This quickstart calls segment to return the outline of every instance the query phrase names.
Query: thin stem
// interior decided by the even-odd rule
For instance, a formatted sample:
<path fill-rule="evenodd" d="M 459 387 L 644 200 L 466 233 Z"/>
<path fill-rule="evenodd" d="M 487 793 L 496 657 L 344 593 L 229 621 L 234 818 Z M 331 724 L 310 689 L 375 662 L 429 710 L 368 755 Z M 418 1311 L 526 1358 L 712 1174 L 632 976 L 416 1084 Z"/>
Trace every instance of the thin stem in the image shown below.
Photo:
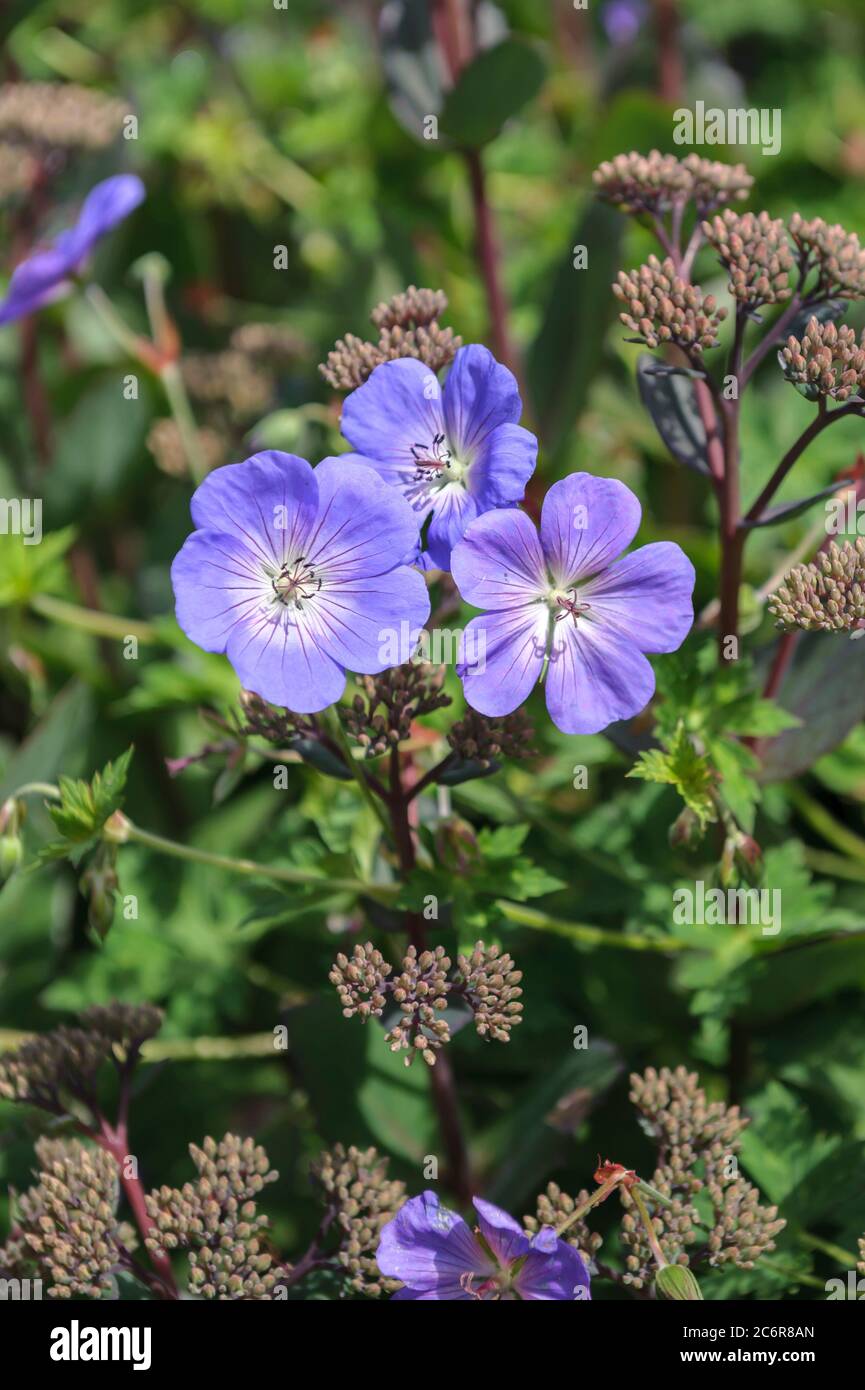
<path fill-rule="evenodd" d="M 471 149 L 464 154 L 468 172 L 475 218 L 477 257 L 486 292 L 492 343 L 496 357 L 511 369 L 519 381 L 521 372 L 517 353 L 510 336 L 508 325 L 508 307 L 501 276 L 501 260 L 493 214 L 487 197 L 485 173 L 480 152 Z"/>
<path fill-rule="evenodd" d="M 405 794 L 406 801 L 412 800 L 437 781 L 441 773 L 455 761 L 456 753 L 451 750 L 447 755 L 424 774 Z"/>
<path fill-rule="evenodd" d="M 38 340 L 39 327 L 37 314 L 26 315 L 19 325 L 21 356 L 20 360 L 24 400 L 30 422 L 37 459 L 41 467 L 45 468 L 50 462 L 52 450 L 51 406 L 40 371 Z"/>
<path fill-rule="evenodd" d="M 773 327 L 766 334 L 754 350 L 742 369 L 740 376 L 740 391 L 744 390 L 754 372 L 774 345 L 784 336 L 786 330 L 802 309 L 818 301 L 804 301 L 797 292 L 793 297 Z"/>
<path fill-rule="evenodd" d="M 448 1057 L 440 1049 L 430 1069 L 430 1085 L 448 1165 L 448 1181 L 461 1202 L 468 1202 L 475 1190 L 470 1161 L 460 1118 L 454 1075 Z M 416 863 L 416 854 L 409 817 L 409 802 L 402 785 L 399 748 L 394 747 L 390 759 L 390 789 L 389 802 L 394 840 L 399 857 L 403 879 L 410 875 Z M 404 918 L 409 941 L 419 954 L 426 948 L 426 931 L 424 919 L 419 913 L 408 911 Z"/>
<path fill-rule="evenodd" d="M 338 709 L 334 705 L 329 722 L 337 745 L 349 770 L 357 783 L 363 799 L 381 826 L 387 839 L 392 840 L 393 836 L 392 823 L 380 801 L 376 797 L 364 771 L 359 762 L 354 756 L 354 752 L 340 718 Z M 381 787 L 376 781 L 375 785 L 381 794 Z"/>
<path fill-rule="evenodd" d="M 125 1122 L 121 1122 L 113 1129 L 104 1118 L 100 1116 L 100 1130 L 96 1137 L 101 1147 L 114 1158 L 118 1166 L 120 1182 L 144 1242 L 150 1237 L 158 1234 L 156 1226 L 147 1212 L 143 1186 L 137 1174 L 137 1164 L 129 1151 L 128 1133 Z M 168 1299 L 175 1299 L 179 1297 L 171 1265 L 167 1255 L 148 1250 L 148 1256 Z M 133 1163 L 127 1162 L 132 1157 Z"/>
<path fill-rule="evenodd" d="M 200 483 L 209 471 L 201 447 L 197 427 L 179 365 L 176 361 L 168 361 L 161 366 L 159 374 L 173 418 L 178 430 L 192 477 L 196 483 Z"/>
<path fill-rule="evenodd" d="M 122 640 L 129 636 L 133 636 L 143 643 L 152 643 L 159 640 L 156 630 L 152 625 L 141 621 L 120 617 L 100 611 L 73 604 L 53 596 L 38 594 L 29 599 L 29 606 L 42 616 L 67 626 L 91 633 L 96 636 L 114 638 Z"/>
<path fill-rule="evenodd" d="M 636 1184 L 630 1190 L 630 1194 L 639 1213 L 651 1251 L 659 1270 L 664 1268 L 668 1263 L 659 1244 L 658 1240 L 649 1211 Z"/>
<path fill-rule="evenodd" d="M 85 291 L 85 296 L 105 329 L 126 354 L 149 369 L 158 373 L 160 364 L 158 354 L 151 343 L 144 337 L 131 330 L 116 309 L 112 301 L 98 284 L 89 284 Z"/>
<path fill-rule="evenodd" d="M 589 925 L 560 920 L 538 910 L 504 900 L 496 900 L 495 907 L 499 915 L 519 925 L 539 930 L 548 931 L 582 945 L 663 954 L 691 948 L 693 943 L 674 937 L 653 938 L 606 930 Z"/>
<path fill-rule="evenodd" d="M 745 516 L 744 523 L 752 523 L 760 518 L 774 495 L 798 459 L 816 437 L 833 422 L 840 418 L 853 415 L 861 416 L 863 412 L 862 402 L 854 402 L 830 410 L 824 406 L 783 457 L 769 480 Z"/>
<path fill-rule="evenodd" d="M 825 841 L 859 863 L 865 863 L 865 839 L 858 835 L 836 820 L 823 806 L 820 802 L 810 796 L 797 783 L 789 782 L 787 786 L 787 794 L 794 808 Z"/>
<path fill-rule="evenodd" d="M 119 838 L 123 838 L 172 857 L 223 869 L 244 876 L 260 876 L 282 883 L 328 888 L 334 891 L 361 894 L 375 898 L 379 896 L 393 897 L 399 893 L 398 885 L 372 884 L 357 879 L 328 877 L 298 868 L 264 865 L 251 860 L 226 856 L 170 840 L 157 834 L 142 829 L 121 816 Z"/>

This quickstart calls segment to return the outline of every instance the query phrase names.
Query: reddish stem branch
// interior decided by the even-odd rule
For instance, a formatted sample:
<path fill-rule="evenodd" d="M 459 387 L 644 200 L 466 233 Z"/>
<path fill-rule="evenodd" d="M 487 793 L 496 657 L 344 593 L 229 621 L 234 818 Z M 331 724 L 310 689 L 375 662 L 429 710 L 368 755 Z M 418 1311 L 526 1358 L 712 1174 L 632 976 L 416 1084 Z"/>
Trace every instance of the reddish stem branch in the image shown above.
<path fill-rule="evenodd" d="M 439 1050 L 434 1064 L 429 1068 L 431 1091 L 448 1166 L 447 1181 L 462 1204 L 467 1203 L 475 1190 L 468 1153 L 460 1119 L 455 1080 L 449 1060 L 443 1050 Z M 402 788 L 399 748 L 393 748 L 390 760 L 390 788 L 389 805 L 394 839 L 403 876 L 408 877 L 417 862 L 409 816 L 410 800 Z M 410 944 L 414 946 L 419 954 L 426 949 L 426 927 L 422 914 L 415 912 L 406 912 L 405 923 Z"/>
<path fill-rule="evenodd" d="M 475 218 L 477 256 L 485 287 L 490 321 L 490 332 L 495 356 L 512 371 L 519 381 L 521 377 L 520 363 L 508 329 L 508 307 L 500 272 L 500 255 L 493 214 L 486 194 L 486 182 L 482 159 L 478 151 L 471 150 L 465 152 Z"/>
<path fill-rule="evenodd" d="M 95 1137 L 102 1148 L 114 1158 L 118 1166 L 121 1184 L 143 1241 L 157 1233 L 157 1229 L 146 1209 L 144 1189 L 139 1177 L 130 1172 L 128 1161 L 130 1157 L 127 1126 L 122 1122 L 114 1129 L 103 1116 L 100 1122 L 100 1131 Z M 166 1298 L 175 1299 L 179 1296 L 170 1262 L 166 1255 L 148 1250 L 148 1255 L 160 1287 Z"/>

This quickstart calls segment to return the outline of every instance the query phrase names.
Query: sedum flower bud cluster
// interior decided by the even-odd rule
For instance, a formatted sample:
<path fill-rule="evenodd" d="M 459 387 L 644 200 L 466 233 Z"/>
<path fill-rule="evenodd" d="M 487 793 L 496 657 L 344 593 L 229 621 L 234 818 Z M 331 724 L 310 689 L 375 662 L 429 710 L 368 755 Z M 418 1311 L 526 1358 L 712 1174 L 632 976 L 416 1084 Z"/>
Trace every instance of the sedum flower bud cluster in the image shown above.
<path fill-rule="evenodd" d="M 21 144 L 49 149 L 53 147 L 96 150 L 108 146 L 119 134 L 128 109 L 123 101 L 73 83 L 15 82 L 0 86 L 0 138 Z"/>
<path fill-rule="evenodd" d="M 834 541 L 811 563 L 795 566 L 775 593 L 769 597 L 768 606 L 776 621 L 776 626 L 787 631 L 798 629 L 809 631 L 845 631 L 855 636 L 859 634 L 865 621 L 865 537 L 857 537 L 855 542 L 846 541 L 840 546 Z"/>
<path fill-rule="evenodd" d="M 510 955 L 479 941 L 470 956 L 459 955 L 455 972 L 442 946 L 419 953 L 414 945 L 409 947 L 398 975 L 371 942 L 355 946 L 351 956 L 340 953 L 328 977 L 337 989 L 344 1017 L 382 1017 L 386 1010 L 397 1012 L 384 1038 L 393 1052 L 406 1051 L 405 1064 L 409 1065 L 419 1053 L 430 1066 L 435 1064 L 437 1051 L 450 1040 L 450 1027 L 442 1015 L 451 1000 L 459 1000 L 471 1010 L 478 1035 L 485 1039 L 508 1043 L 512 1028 L 521 1022 L 520 983 L 523 974 L 515 969 Z"/>
<path fill-rule="evenodd" d="M 387 1177 L 388 1159 L 380 1157 L 374 1146 L 365 1150 L 336 1144 L 331 1151 L 324 1152 L 312 1167 L 312 1179 L 327 1210 L 330 1229 L 336 1228 L 338 1239 L 337 1260 L 348 1276 L 348 1285 L 353 1291 L 374 1297 L 398 1288 L 398 1281 L 384 1279 L 378 1271 L 375 1256 L 382 1229 L 395 1215 L 406 1199 L 405 1183 Z"/>
<path fill-rule="evenodd" d="M 853 328 L 828 322 L 822 324 L 812 315 L 801 341 L 791 334 L 780 353 L 785 374 L 788 380 L 805 388 L 805 393 L 811 397 L 825 396 L 843 402 L 853 395 L 862 395 L 865 388 L 865 332 L 859 340 Z"/>
<path fill-rule="evenodd" d="M 658 1165 L 650 1182 L 672 1205 L 648 1202 L 658 1242 L 669 1263 L 689 1264 L 690 1258 L 685 1248 L 699 1242 L 701 1254 L 712 1267 L 730 1263 L 749 1270 L 763 1254 L 774 1249 L 775 1237 L 786 1224 L 777 1218 L 777 1206 L 762 1207 L 757 1189 L 739 1173 L 735 1156 L 741 1147 L 741 1134 L 748 1122 L 735 1107 L 708 1101 L 696 1075 L 679 1066 L 675 1071 L 665 1068 L 632 1075 L 630 1098 L 641 1114 L 644 1129 L 658 1143 Z M 626 1209 L 621 1235 L 627 1251 L 625 1280 L 639 1289 L 654 1278 L 654 1263 L 641 1222 L 637 1218 L 632 1198 L 624 1189 L 620 1195 Z M 707 1232 L 694 1198 L 711 1204 L 711 1222 Z"/>
<path fill-rule="evenodd" d="M 754 181 L 742 164 L 730 165 L 708 160 L 692 153 L 683 160 L 653 149 L 646 157 L 633 150 L 602 163 L 593 173 L 593 182 L 600 197 L 627 212 L 662 215 L 676 205 L 693 200 L 701 217 L 717 208 L 746 196 Z"/>
<path fill-rule="evenodd" d="M 350 391 L 362 384 L 377 366 L 384 362 L 407 357 L 418 359 L 437 372 L 452 362 L 463 340 L 449 329 L 441 327 L 438 320 L 447 308 L 447 298 L 443 291 L 412 287 L 379 305 L 371 313 L 371 321 L 379 332 L 378 342 L 365 341 L 350 333 L 339 339 L 319 371 L 335 390 Z"/>
<path fill-rule="evenodd" d="M 794 213 L 789 223 L 790 233 L 799 250 L 806 269 L 817 268 L 817 287 L 824 296 L 854 299 L 865 297 L 865 251 L 854 233 L 849 233 L 839 224 L 829 225 L 821 218 L 806 220 L 798 213 Z"/>
<path fill-rule="evenodd" d="M 189 1152 L 198 1173 L 197 1181 L 185 1183 L 180 1190 L 162 1186 L 145 1197 L 147 1212 L 156 1230 L 146 1243 L 150 1250 L 167 1254 L 179 1248 L 188 1251 L 189 1291 L 209 1300 L 272 1300 L 286 1270 L 275 1262 L 266 1242 L 267 1217 L 257 1211 L 257 1200 L 265 1186 L 275 1181 L 279 1175 L 271 1169 L 266 1152 L 250 1138 L 241 1139 L 229 1133 L 220 1142 L 206 1136 L 201 1147 L 190 1143 Z"/>
<path fill-rule="evenodd" d="M 119 1188 L 117 1163 L 108 1153 L 79 1141 L 39 1139 L 35 1147 L 38 1164 L 38 1184 L 18 1198 L 15 1224 L 10 1241 L 0 1249 L 0 1271 L 6 1275 L 30 1270 L 32 1261 L 47 1284 L 48 1295 L 55 1299 L 98 1298 L 113 1290 L 114 1274 L 127 1263 L 129 1248 L 135 1245 L 132 1229 L 116 1221 Z"/>
<path fill-rule="evenodd" d="M 762 305 L 777 303 L 790 298 L 789 274 L 794 264 L 783 219 L 772 219 L 767 212 L 739 214 L 728 208 L 712 220 L 703 223 L 703 231 L 708 241 L 716 250 L 720 260 L 730 274 L 729 289 L 734 298 L 753 309 Z"/>
<path fill-rule="evenodd" d="M 620 271 L 612 292 L 626 306 L 619 316 L 622 323 L 642 342 L 654 349 L 665 343 L 672 343 L 695 355 L 717 345 L 719 325 L 726 315 L 726 310 L 717 306 L 714 296 L 704 295 L 699 286 L 691 285 L 676 274 L 672 259 L 666 258 L 662 263 L 655 255 L 650 255 L 648 262 L 630 273 Z"/>

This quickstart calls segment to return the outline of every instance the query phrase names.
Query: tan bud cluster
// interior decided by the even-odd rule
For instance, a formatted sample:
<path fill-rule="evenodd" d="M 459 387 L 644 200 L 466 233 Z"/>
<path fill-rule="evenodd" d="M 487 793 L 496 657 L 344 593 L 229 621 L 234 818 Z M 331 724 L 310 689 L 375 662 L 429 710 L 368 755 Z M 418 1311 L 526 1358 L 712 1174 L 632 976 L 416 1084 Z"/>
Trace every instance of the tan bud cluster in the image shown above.
<path fill-rule="evenodd" d="M 164 1254 L 179 1248 L 188 1251 L 190 1292 L 212 1300 L 273 1300 L 279 1281 L 288 1271 L 275 1263 L 266 1243 L 267 1217 L 258 1212 L 256 1199 L 279 1175 L 271 1169 L 265 1150 L 251 1139 L 227 1134 L 218 1142 L 207 1136 L 200 1147 L 190 1143 L 189 1152 L 198 1173 L 197 1181 L 185 1183 L 181 1190 L 163 1186 L 145 1196 L 148 1214 L 156 1231 L 146 1242 L 149 1249 Z"/>
<path fill-rule="evenodd" d="M 441 946 L 418 953 L 414 946 L 410 946 L 404 959 L 402 973 L 393 979 L 392 996 L 399 1007 L 402 1016 L 385 1036 L 392 1052 L 406 1050 L 405 1064 L 409 1066 L 419 1053 L 430 1066 L 435 1064 L 437 1051 L 450 1040 L 450 1029 L 440 1013 L 447 1007 L 447 995 L 451 987 L 448 977 L 451 961 Z"/>
<path fill-rule="evenodd" d="M 185 477 L 189 471 L 189 464 L 181 434 L 174 420 L 169 417 L 156 419 L 149 430 L 145 442 L 159 469 L 171 477 Z M 208 471 L 220 466 L 226 459 L 226 442 L 218 431 L 205 426 L 197 430 L 198 443 Z"/>
<path fill-rule="evenodd" d="M 612 288 L 615 295 L 626 307 L 620 314 L 621 322 L 642 342 L 654 349 L 666 342 L 672 343 L 693 354 L 701 354 L 703 350 L 717 345 L 719 325 L 726 315 L 726 310 L 718 307 L 713 295 L 704 295 L 699 286 L 689 284 L 676 274 L 672 260 L 668 258 L 662 262 L 652 254 L 647 263 L 632 273 L 621 272 Z"/>
<path fill-rule="evenodd" d="M 388 1160 L 380 1156 L 374 1147 L 363 1150 L 336 1144 L 331 1151 L 323 1153 L 312 1169 L 312 1180 L 320 1190 L 325 1206 L 332 1211 L 339 1238 L 337 1258 L 349 1277 L 349 1286 L 356 1292 L 373 1297 L 399 1288 L 399 1281 L 383 1279 L 374 1260 L 382 1229 L 396 1214 L 406 1199 L 405 1183 L 387 1177 Z"/>
<path fill-rule="evenodd" d="M 642 1075 L 632 1074 L 630 1098 L 641 1114 L 643 1127 L 658 1144 L 659 1164 L 650 1182 L 670 1204 L 656 1203 L 646 1197 L 655 1231 L 668 1261 L 688 1264 L 686 1248 L 698 1238 L 706 1247 L 709 1265 L 732 1263 L 748 1269 L 763 1254 L 774 1249 L 775 1237 L 786 1224 L 777 1218 L 777 1207 L 762 1207 L 757 1189 L 742 1176 L 732 1158 L 740 1150 L 742 1133 L 748 1122 L 736 1107 L 708 1101 L 696 1075 L 679 1066 L 676 1070 L 650 1068 Z M 629 1193 L 620 1193 L 627 1212 L 622 1235 L 628 1251 L 626 1281 L 640 1288 L 654 1278 L 654 1261 Z M 708 1234 L 695 1228 L 706 1226 L 696 1199 L 710 1203 L 712 1216 Z"/>
<path fill-rule="evenodd" d="M 3 84 L 0 88 L 0 135 L 46 147 L 100 149 L 111 143 L 119 135 L 128 107 L 123 101 L 72 83 L 23 82 Z"/>
<path fill-rule="evenodd" d="M 811 396 L 824 395 L 841 402 L 856 394 L 862 395 L 865 388 L 865 331 L 858 341 L 854 329 L 846 325 L 836 326 L 833 322 L 821 323 L 812 316 L 801 340 L 791 335 L 781 353 L 785 374 L 789 380 L 808 388 Z"/>
<path fill-rule="evenodd" d="M 600 197 L 627 212 L 647 212 L 661 216 L 675 205 L 693 201 L 700 216 L 733 201 L 746 197 L 754 181 L 743 165 L 727 165 L 690 154 L 683 160 L 653 149 L 646 157 L 633 150 L 604 162 L 593 172 L 593 182 Z"/>
<path fill-rule="evenodd" d="M 25 1251 L 35 1262 L 41 1276 L 48 1282 L 49 1297 L 60 1299 L 102 1297 L 113 1290 L 113 1274 L 125 1258 L 129 1245 L 135 1243 L 130 1229 L 117 1223 L 116 1212 L 120 1177 L 115 1159 L 101 1149 L 87 1146 L 76 1140 L 50 1140 L 42 1137 L 35 1145 L 39 1183 L 19 1197 L 13 1240 L 0 1250 L 0 1271 L 20 1267 Z"/>
<path fill-rule="evenodd" d="M 451 329 L 441 327 L 437 318 L 447 309 L 447 298 L 443 291 L 409 287 L 406 291 L 379 305 L 372 311 L 371 320 L 379 332 L 378 342 L 367 342 L 350 333 L 339 340 L 319 369 L 333 389 L 349 392 L 362 384 L 376 367 L 387 361 L 410 357 L 422 361 L 435 373 L 451 363 L 462 341 Z"/>
<path fill-rule="evenodd" d="M 15 144 L 2 141 L 0 145 L 0 200 L 29 191 L 37 174 L 38 162 L 32 154 Z"/>
<path fill-rule="evenodd" d="M 703 223 L 704 235 L 718 253 L 720 261 L 730 273 L 729 291 L 740 302 L 754 308 L 783 301 L 790 297 L 789 274 L 794 264 L 783 219 L 772 219 L 767 212 L 738 214 L 728 208 L 712 220 Z"/>
<path fill-rule="evenodd" d="M 205 404 L 226 404 L 236 417 L 242 418 L 260 414 L 271 405 L 275 397 L 276 385 L 273 375 L 247 353 L 233 348 L 217 353 L 191 353 L 184 357 L 180 364 L 185 385 L 193 398 Z"/>
<path fill-rule="evenodd" d="M 337 989 L 344 1017 L 350 1018 L 358 1014 L 364 1022 L 370 1016 L 380 1017 L 386 1002 L 385 983 L 393 968 L 371 942 L 364 945 L 356 944 L 350 957 L 340 952 L 328 977 Z"/>
<path fill-rule="evenodd" d="M 28 1040 L 14 1051 L 0 1056 L 0 1098 L 30 1104 L 57 1114 L 65 1113 L 68 1095 L 92 1092 L 97 1073 L 111 1051 L 111 1039 L 97 1033 L 63 1026 L 50 1033 Z"/>
<path fill-rule="evenodd" d="M 852 299 L 865 298 L 865 250 L 860 245 L 858 237 L 838 224 L 830 225 L 820 218 L 805 221 L 799 213 L 794 213 L 789 224 L 791 234 L 807 265 L 817 269 L 819 289 L 828 296 Z"/>
<path fill-rule="evenodd" d="M 519 1001 L 522 991 L 519 987 L 523 972 L 514 969 L 512 958 L 495 944 L 488 948 L 479 940 L 470 956 L 458 955 L 458 968 L 465 986 L 465 997 L 474 1011 L 476 1032 L 482 1037 L 508 1043 L 512 1028 L 521 1022 L 522 1005 Z"/>
<path fill-rule="evenodd" d="M 840 546 L 834 541 L 811 563 L 795 566 L 785 578 L 784 582 L 768 601 L 769 610 L 776 619 L 776 626 L 784 630 L 827 631 L 842 631 L 858 634 L 865 625 L 865 537 L 857 537 L 855 542 L 846 541 Z"/>
<path fill-rule="evenodd" d="M 106 1037 L 125 1051 L 136 1049 L 159 1032 L 164 1021 L 164 1012 L 157 1007 L 149 1004 L 135 1005 L 120 1001 L 114 1001 L 106 1005 L 94 1005 L 83 1011 L 80 1016 L 81 1025 L 88 1030 Z"/>

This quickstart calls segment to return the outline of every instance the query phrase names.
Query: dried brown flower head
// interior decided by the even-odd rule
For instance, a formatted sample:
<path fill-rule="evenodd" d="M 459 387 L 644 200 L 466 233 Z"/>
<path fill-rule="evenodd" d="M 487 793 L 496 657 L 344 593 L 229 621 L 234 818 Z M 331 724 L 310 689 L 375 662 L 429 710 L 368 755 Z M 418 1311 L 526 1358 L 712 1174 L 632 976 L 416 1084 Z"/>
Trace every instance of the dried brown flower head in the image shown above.
<path fill-rule="evenodd" d="M 443 291 L 412 287 L 379 305 L 372 311 L 371 320 L 379 332 L 378 342 L 367 342 L 350 333 L 338 341 L 319 370 L 333 389 L 349 392 L 362 384 L 377 366 L 384 362 L 409 357 L 421 360 L 435 373 L 451 363 L 462 341 L 451 329 L 441 327 L 437 319 L 447 309 L 447 298 Z"/>

